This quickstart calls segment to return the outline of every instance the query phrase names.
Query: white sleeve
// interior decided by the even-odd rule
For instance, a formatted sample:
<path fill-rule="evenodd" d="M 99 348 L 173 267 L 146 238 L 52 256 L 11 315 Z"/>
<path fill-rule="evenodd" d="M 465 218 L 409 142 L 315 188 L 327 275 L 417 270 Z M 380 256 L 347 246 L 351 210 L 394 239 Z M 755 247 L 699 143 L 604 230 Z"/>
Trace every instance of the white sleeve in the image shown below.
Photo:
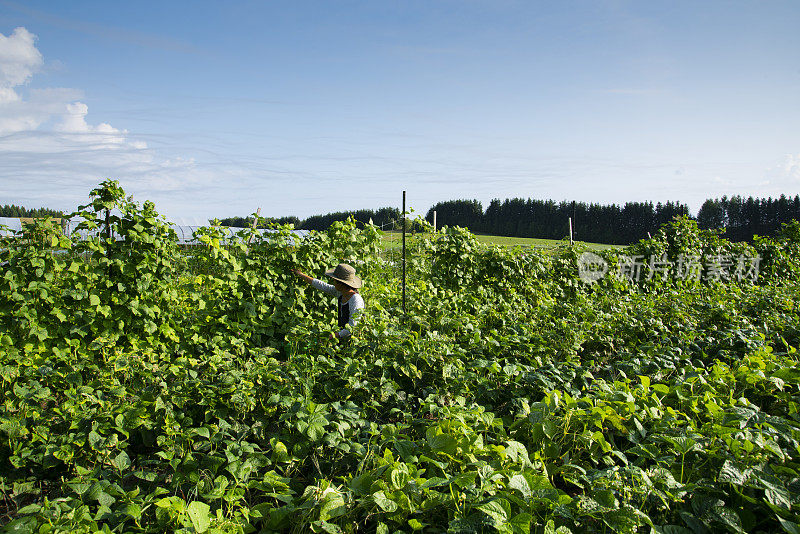
<path fill-rule="evenodd" d="M 313 279 L 311 283 L 312 287 L 313 287 L 326 293 L 333 296 L 339 296 L 340 294 L 333 285 L 324 282 L 318 279 Z"/>
<path fill-rule="evenodd" d="M 349 317 L 348 326 L 339 331 L 339 338 L 346 338 L 351 336 L 351 330 L 347 327 L 353 328 L 358 321 L 362 312 L 365 307 L 365 303 L 360 294 L 356 293 L 351 298 L 348 303 L 349 309 Z"/>

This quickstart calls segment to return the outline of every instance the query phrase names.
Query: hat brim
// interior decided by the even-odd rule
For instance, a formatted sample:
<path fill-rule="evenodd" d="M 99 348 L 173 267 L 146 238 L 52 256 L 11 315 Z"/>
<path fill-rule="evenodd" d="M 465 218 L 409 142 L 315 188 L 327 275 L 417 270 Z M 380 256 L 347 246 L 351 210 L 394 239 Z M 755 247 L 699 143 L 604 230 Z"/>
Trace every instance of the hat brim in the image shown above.
<path fill-rule="evenodd" d="M 362 280 L 356 275 L 354 274 L 352 280 L 347 280 L 334 276 L 335 268 L 325 271 L 325 275 L 330 278 L 355 289 L 361 288 L 363 284 Z"/>

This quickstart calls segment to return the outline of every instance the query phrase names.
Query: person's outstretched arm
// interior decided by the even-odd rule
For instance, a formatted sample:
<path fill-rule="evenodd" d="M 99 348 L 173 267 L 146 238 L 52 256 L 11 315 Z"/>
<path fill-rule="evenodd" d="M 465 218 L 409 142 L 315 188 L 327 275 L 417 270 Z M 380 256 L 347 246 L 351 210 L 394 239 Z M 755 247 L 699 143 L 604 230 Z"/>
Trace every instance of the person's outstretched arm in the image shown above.
<path fill-rule="evenodd" d="M 293 273 L 316 289 L 318 289 L 330 295 L 338 297 L 339 293 L 333 285 L 326 283 L 322 281 L 309 276 L 302 272 L 297 269 L 292 269 Z"/>
<path fill-rule="evenodd" d="M 314 281 L 313 277 L 309 276 L 302 272 L 298 269 L 291 269 L 291 270 L 296 276 L 304 281 L 309 284 L 310 284 Z"/>

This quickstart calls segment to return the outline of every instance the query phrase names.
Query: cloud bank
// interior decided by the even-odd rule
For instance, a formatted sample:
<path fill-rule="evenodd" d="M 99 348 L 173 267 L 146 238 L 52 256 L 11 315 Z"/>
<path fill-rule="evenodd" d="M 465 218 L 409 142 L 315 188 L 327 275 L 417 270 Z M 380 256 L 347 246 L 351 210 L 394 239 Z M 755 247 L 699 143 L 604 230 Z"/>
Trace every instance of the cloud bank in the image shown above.
<path fill-rule="evenodd" d="M 49 130 L 55 133 L 66 134 L 94 134 L 83 138 L 84 142 L 97 145 L 123 145 L 127 143 L 127 133 L 119 130 L 106 123 L 93 126 L 87 123 L 88 106 L 79 100 L 82 96 L 81 92 L 74 89 L 58 88 L 36 89 L 30 91 L 26 99 L 19 92 L 42 66 L 44 62 L 41 54 L 35 45 L 36 36 L 23 27 L 18 27 L 8 37 L 0 33 L 0 136 L 40 130 Z M 136 142 L 131 145 L 137 148 L 147 148 L 142 142 Z"/>
<path fill-rule="evenodd" d="M 83 91 L 70 88 L 28 88 L 29 84 L 44 64 L 44 58 L 36 47 L 36 36 L 24 27 L 18 27 L 8 36 L 0 34 L 0 159 L 4 160 L 0 172 L 0 195 L 5 201 L 35 207 L 42 205 L 58 209 L 72 210 L 87 199 L 88 192 L 102 180 L 108 178 L 121 179 L 125 187 L 149 198 L 153 192 L 166 191 L 177 192 L 208 183 L 212 176 L 197 172 L 194 160 L 189 158 L 160 159 L 144 140 L 131 138 L 128 131 L 117 128 L 106 122 L 93 124 L 88 121 L 89 107 L 82 101 Z"/>

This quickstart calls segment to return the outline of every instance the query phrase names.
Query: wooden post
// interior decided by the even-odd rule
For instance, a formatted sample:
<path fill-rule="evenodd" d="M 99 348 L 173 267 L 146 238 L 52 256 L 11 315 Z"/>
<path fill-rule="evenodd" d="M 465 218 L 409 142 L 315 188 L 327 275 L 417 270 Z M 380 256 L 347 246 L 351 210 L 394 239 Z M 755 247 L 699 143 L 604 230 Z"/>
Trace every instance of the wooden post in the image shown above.
<path fill-rule="evenodd" d="M 437 229 L 437 212 L 435 209 L 433 212 L 433 227 L 435 233 Z"/>
<path fill-rule="evenodd" d="M 259 216 L 260 216 L 260 207 L 259 207 L 256 212 L 252 226 L 252 230 L 256 230 Z M 252 232 L 251 234 L 248 238 L 248 245 L 249 245 L 252 239 Z"/>
<path fill-rule="evenodd" d="M 573 225 L 576 225 L 576 203 L 573 199 L 572 204 L 572 221 Z M 575 233 L 576 234 L 574 227 L 573 229 L 573 237 Z"/>
<path fill-rule="evenodd" d="M 573 234 L 572 223 L 572 219 L 570 216 L 569 221 L 569 233 L 570 245 L 573 245 Z"/>

